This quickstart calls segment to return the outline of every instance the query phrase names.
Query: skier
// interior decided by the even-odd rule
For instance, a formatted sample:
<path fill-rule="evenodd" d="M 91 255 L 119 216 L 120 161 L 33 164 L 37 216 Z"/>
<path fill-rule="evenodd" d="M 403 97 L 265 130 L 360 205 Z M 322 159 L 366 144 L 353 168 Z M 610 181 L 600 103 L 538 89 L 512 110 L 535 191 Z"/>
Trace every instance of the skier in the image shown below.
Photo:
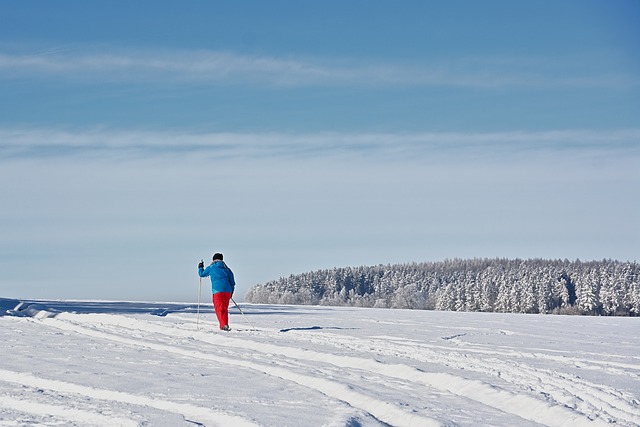
<path fill-rule="evenodd" d="M 200 277 L 210 277 L 212 286 L 212 299 L 217 318 L 218 318 L 220 329 L 226 331 L 230 330 L 228 323 L 228 309 L 229 303 L 235 289 L 235 281 L 233 273 L 223 260 L 223 254 L 219 253 L 215 253 L 212 258 L 212 262 L 208 267 L 204 268 L 204 263 L 202 260 L 198 266 L 198 273 Z"/>

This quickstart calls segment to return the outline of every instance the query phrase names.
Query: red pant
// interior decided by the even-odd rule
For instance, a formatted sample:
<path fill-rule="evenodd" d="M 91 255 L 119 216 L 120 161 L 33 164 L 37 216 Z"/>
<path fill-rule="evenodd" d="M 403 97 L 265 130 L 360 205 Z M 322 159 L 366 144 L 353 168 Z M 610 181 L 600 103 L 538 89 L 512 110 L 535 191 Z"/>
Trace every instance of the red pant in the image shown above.
<path fill-rule="evenodd" d="M 228 325 L 228 308 L 229 304 L 232 294 L 228 292 L 220 292 L 213 294 L 212 299 L 215 310 L 219 323 L 220 329 Z"/>

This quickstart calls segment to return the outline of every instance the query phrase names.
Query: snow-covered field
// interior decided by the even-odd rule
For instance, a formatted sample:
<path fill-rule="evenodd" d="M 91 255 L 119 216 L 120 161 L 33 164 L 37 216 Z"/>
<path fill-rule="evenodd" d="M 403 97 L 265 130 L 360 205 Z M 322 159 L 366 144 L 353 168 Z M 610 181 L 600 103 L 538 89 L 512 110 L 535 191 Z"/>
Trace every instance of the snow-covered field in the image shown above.
<path fill-rule="evenodd" d="M 234 308 L 231 314 L 232 332 L 213 331 L 214 316 L 209 306 L 197 319 L 195 305 L 168 303 L 41 301 L 0 300 L 0 426 L 48 425 L 205 426 L 419 426 L 442 425 L 479 426 L 596 426 L 608 424 L 627 426 L 640 425 L 640 318 L 497 314 L 241 304 L 245 317 Z"/>

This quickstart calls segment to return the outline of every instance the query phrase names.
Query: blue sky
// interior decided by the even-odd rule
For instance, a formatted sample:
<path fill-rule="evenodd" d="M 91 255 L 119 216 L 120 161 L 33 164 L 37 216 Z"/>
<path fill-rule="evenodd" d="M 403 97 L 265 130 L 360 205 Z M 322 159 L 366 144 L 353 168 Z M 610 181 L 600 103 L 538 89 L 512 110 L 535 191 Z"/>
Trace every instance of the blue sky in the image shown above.
<path fill-rule="evenodd" d="M 0 2 L 0 42 L 0 296 L 32 298 L 89 298 L 192 301 L 197 291 L 196 263 L 220 250 L 238 277 L 239 299 L 254 284 L 319 268 L 427 261 L 473 257 L 600 259 L 638 260 L 640 249 L 640 66 L 640 2 L 616 1 L 513 2 L 509 1 L 191 2 Z"/>

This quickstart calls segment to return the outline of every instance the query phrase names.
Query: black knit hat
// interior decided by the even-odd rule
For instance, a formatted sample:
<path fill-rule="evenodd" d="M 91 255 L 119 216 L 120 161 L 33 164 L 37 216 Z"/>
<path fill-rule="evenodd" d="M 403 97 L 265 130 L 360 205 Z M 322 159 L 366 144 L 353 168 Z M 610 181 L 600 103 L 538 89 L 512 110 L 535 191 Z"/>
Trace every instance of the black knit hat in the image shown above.
<path fill-rule="evenodd" d="M 215 253 L 213 256 L 213 261 L 218 260 L 223 260 L 223 254 L 219 253 Z"/>

